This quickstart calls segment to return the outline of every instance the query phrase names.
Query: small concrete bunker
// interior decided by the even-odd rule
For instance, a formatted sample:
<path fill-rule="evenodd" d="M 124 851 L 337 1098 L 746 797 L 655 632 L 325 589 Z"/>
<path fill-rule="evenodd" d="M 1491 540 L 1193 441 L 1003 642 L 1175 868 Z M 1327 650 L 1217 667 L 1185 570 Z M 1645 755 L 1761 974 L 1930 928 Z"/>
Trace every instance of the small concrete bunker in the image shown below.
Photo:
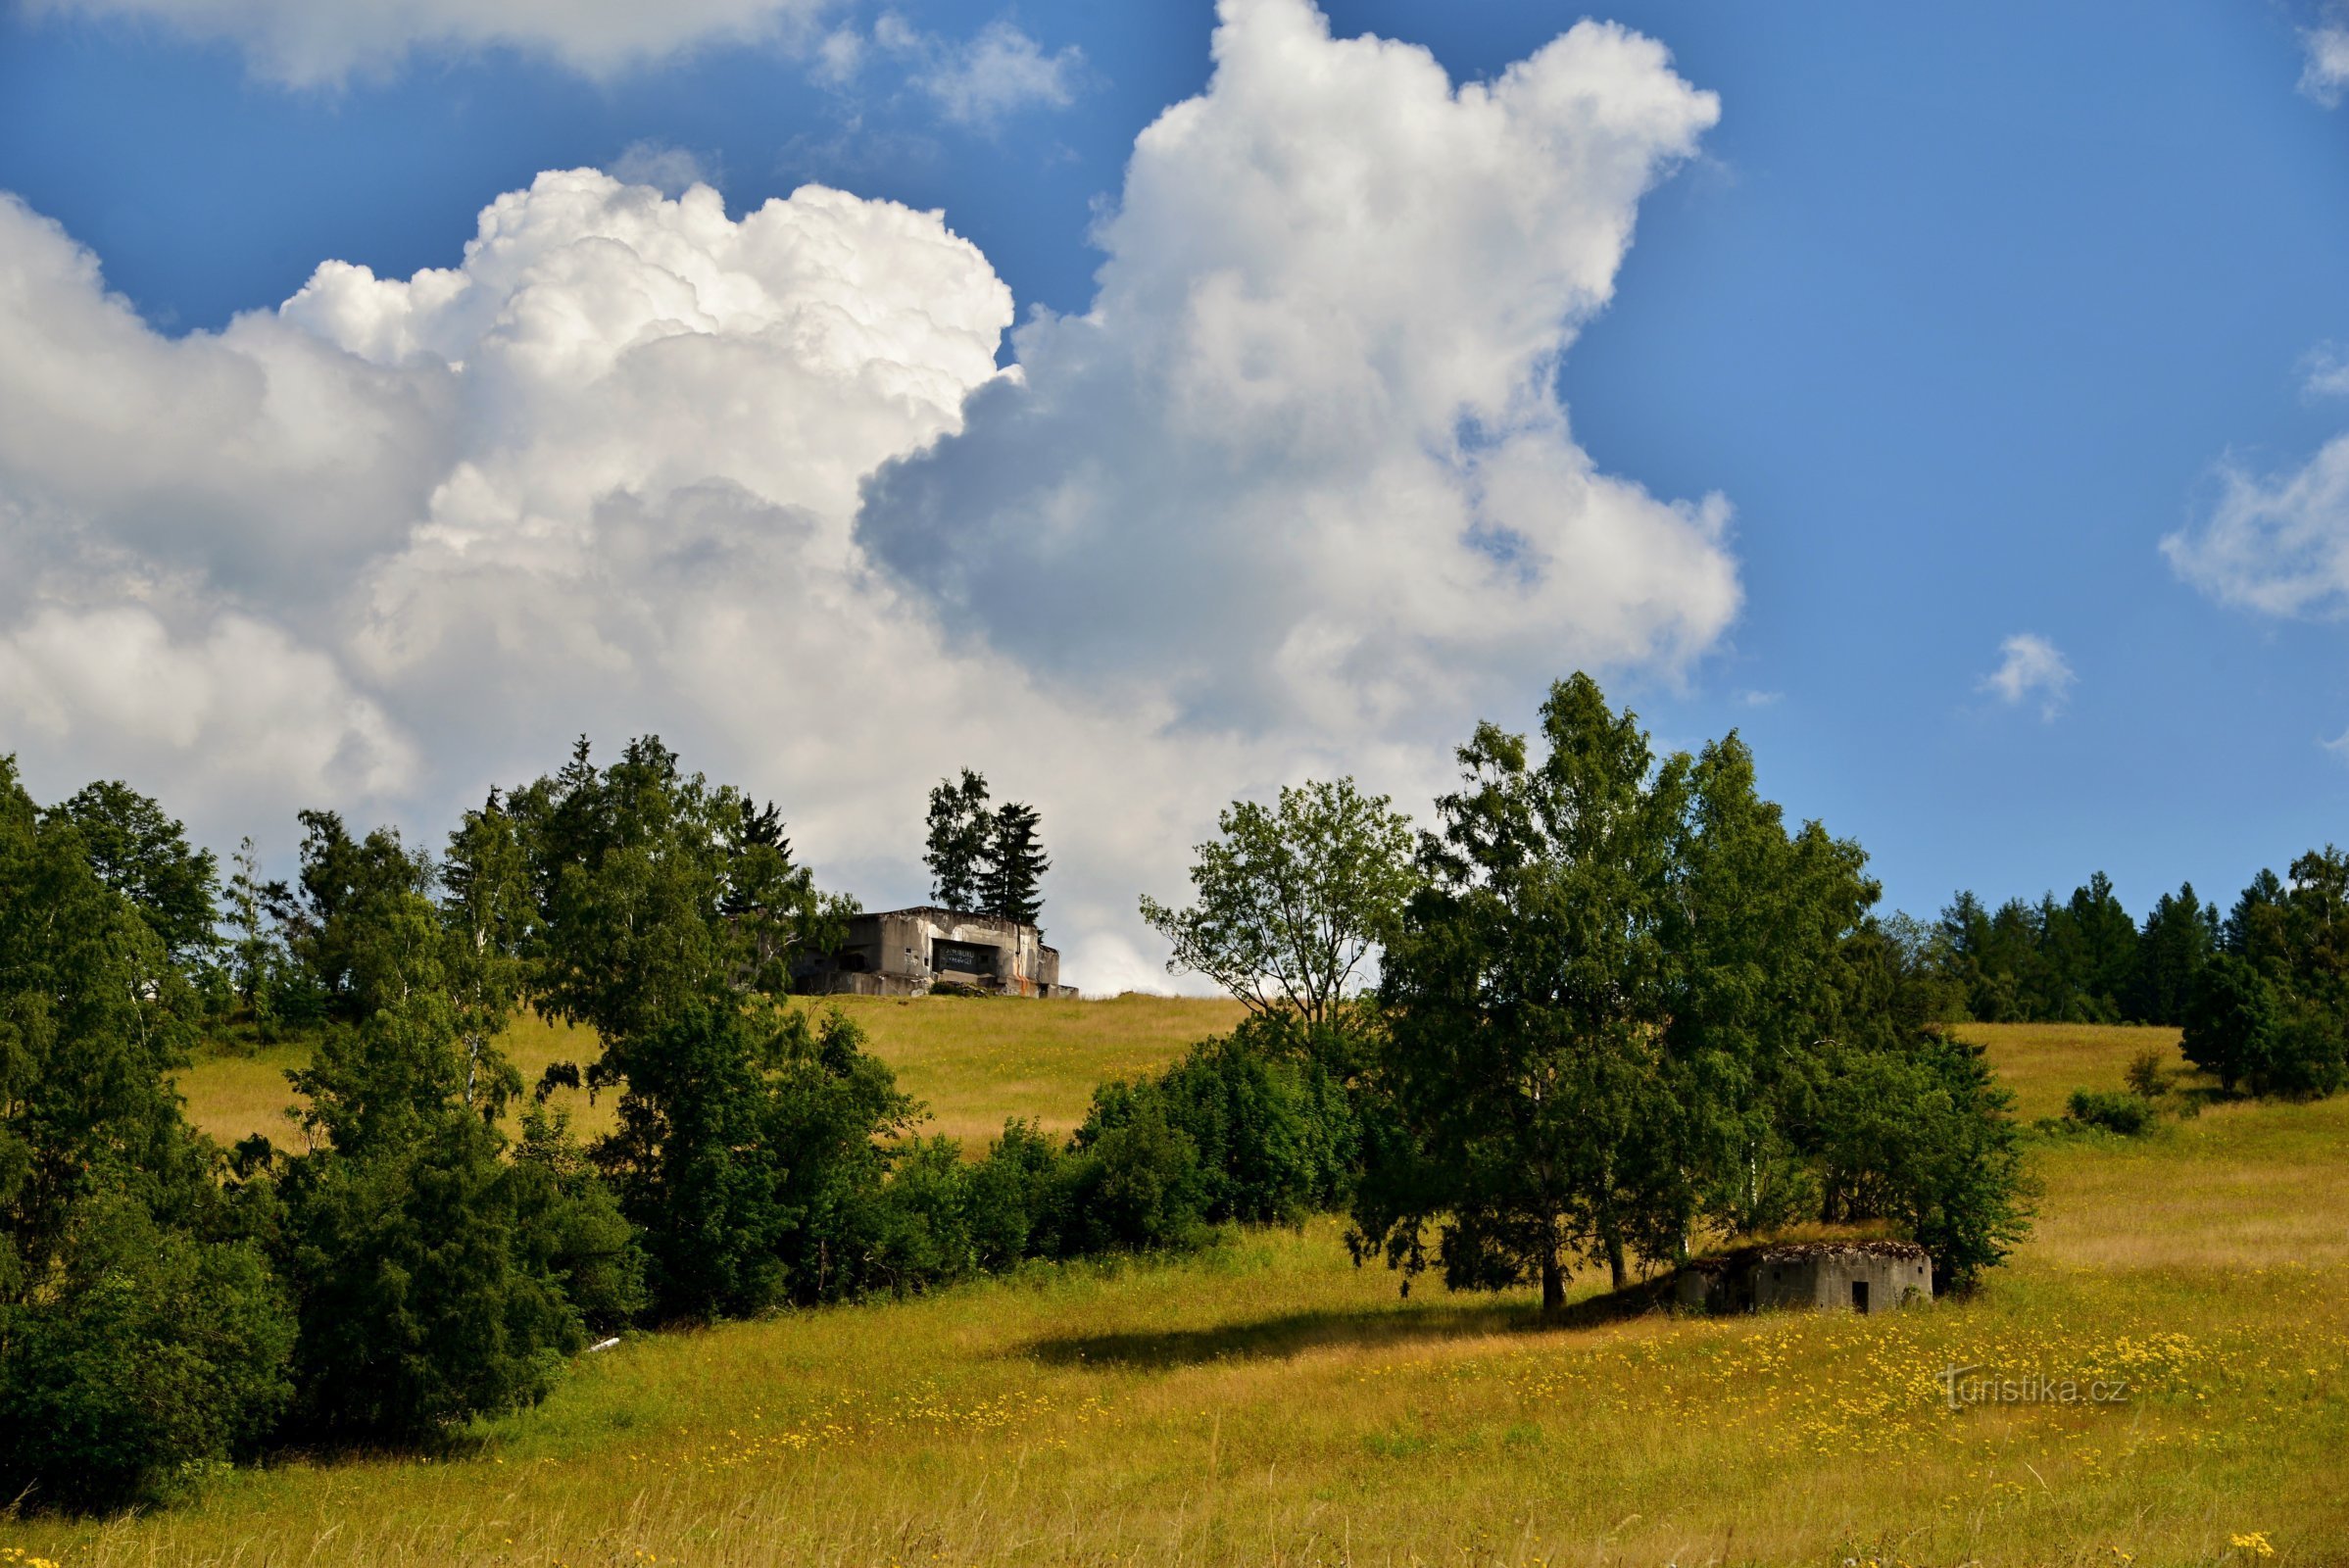
<path fill-rule="evenodd" d="M 1783 1308 L 1883 1312 L 1933 1298 L 1932 1259 L 1924 1249 L 1910 1242 L 1871 1241 L 1787 1243 L 1749 1248 L 1690 1262 L 1676 1277 L 1676 1303 L 1687 1309 L 1728 1313 Z"/>
<path fill-rule="evenodd" d="M 1043 943 L 1039 927 L 999 917 L 927 906 L 854 915 L 837 951 L 810 956 L 797 967 L 797 981 L 807 991 L 909 997 L 944 988 L 1010 996 L 1074 997 L 1077 988 L 1060 984 L 1058 951 Z"/>

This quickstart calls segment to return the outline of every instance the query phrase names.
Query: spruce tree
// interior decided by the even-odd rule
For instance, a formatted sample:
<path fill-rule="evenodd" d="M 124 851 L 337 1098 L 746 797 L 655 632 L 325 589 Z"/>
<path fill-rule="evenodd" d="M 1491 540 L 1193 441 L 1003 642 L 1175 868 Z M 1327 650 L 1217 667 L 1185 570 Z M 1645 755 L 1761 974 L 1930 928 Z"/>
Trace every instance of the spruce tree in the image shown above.
<path fill-rule="evenodd" d="M 1038 835 L 1039 812 L 1026 803 L 1006 802 L 988 818 L 987 857 L 980 875 L 980 899 L 984 911 L 1021 924 L 1038 924 L 1042 907 L 1041 877 L 1051 866 Z"/>

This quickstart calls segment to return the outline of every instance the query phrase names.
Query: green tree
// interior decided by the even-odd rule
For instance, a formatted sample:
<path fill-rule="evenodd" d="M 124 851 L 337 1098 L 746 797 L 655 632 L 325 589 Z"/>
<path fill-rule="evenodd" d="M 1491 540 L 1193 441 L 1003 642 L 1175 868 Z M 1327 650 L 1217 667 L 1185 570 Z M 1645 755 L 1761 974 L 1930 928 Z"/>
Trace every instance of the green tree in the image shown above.
<path fill-rule="evenodd" d="M 2256 964 L 2228 954 L 2219 954 L 2199 967 L 2182 1017 L 2182 1050 L 2188 1060 L 2219 1077 L 2224 1088 L 2230 1093 L 2241 1083 L 2264 1083 L 2276 1055 L 2279 1009 L 2274 987 Z"/>
<path fill-rule="evenodd" d="M 43 821 L 19 783 L 13 758 L 0 757 L 0 1289 L 39 1290 L 56 1258 L 77 1203 L 114 1190 L 134 1191 L 159 1216 L 184 1213 L 206 1189 L 206 1151 L 185 1125 L 165 1074 L 183 1059 L 194 1033 L 186 993 L 172 988 L 170 956 L 136 907 L 95 874 L 78 824 L 60 814 Z"/>
<path fill-rule="evenodd" d="M 644 1234 L 658 1309 L 673 1318 L 749 1314 L 786 1300 L 814 1301 L 854 1295 L 868 1283 L 875 1240 L 865 1229 L 889 1161 L 880 1141 L 905 1130 L 915 1110 L 885 1066 L 863 1050 L 855 1025 L 835 1012 L 813 1027 L 803 1010 L 756 1009 L 721 992 L 669 1008 L 658 1028 L 609 1041 L 602 1070 L 623 1082 L 615 1131 L 589 1152 L 612 1182 L 624 1211 Z"/>
<path fill-rule="evenodd" d="M 801 951 L 826 951 L 838 945 L 856 906 L 855 899 L 818 892 L 810 869 L 795 863 L 778 807 L 770 802 L 762 808 L 746 799 L 721 826 L 728 857 L 719 908 L 739 952 L 736 982 L 749 991 L 778 996 L 790 988 L 790 964 Z"/>
<path fill-rule="evenodd" d="M 2136 995 L 2132 1014 L 2141 1023 L 2182 1024 L 2200 971 L 2220 945 L 2217 909 L 2201 903 L 2189 882 L 2175 895 L 2164 894 L 2149 912 L 2141 932 Z"/>
<path fill-rule="evenodd" d="M 1040 880 L 1051 864 L 1038 836 L 1039 812 L 1026 803 L 1005 802 L 993 812 L 988 831 L 986 859 L 980 874 L 980 902 L 985 913 L 1031 926 L 1039 923 L 1043 905 Z"/>
<path fill-rule="evenodd" d="M 443 962 L 465 1064 L 463 1103 L 503 1102 L 520 1090 L 518 1075 L 494 1045 L 521 1004 L 527 953 L 536 934 L 537 910 L 531 892 L 528 863 L 517 826 L 494 789 L 482 808 L 467 812 L 452 835 L 440 869 Z"/>
<path fill-rule="evenodd" d="M 351 836 L 338 812 L 307 809 L 297 814 L 304 830 L 297 885 L 270 884 L 263 891 L 292 961 L 315 992 L 327 1015 L 342 1022 L 355 1020 L 375 1004 L 374 978 L 362 966 L 361 934 L 375 929 L 386 906 L 426 894 L 432 885 L 433 869 L 424 855 L 410 851 L 394 828 L 377 828 L 361 840 Z"/>
<path fill-rule="evenodd" d="M 2094 1021 L 2121 1022 L 2137 984 L 2139 935 L 2135 923 L 2114 893 L 2109 879 L 2101 869 L 2073 894 L 2068 910 L 2080 937 L 2082 968 L 2078 982 L 2088 1003 L 2087 1011 Z"/>
<path fill-rule="evenodd" d="M 280 1289 L 259 1250 L 247 1242 L 206 1243 L 187 1231 L 159 1226 L 141 1203 L 114 1193 L 79 1204 L 67 1245 L 37 1293 L 0 1306 L 0 1484 L 13 1499 L 80 1509 L 168 1500 L 195 1466 L 248 1457 L 269 1436 L 294 1393 L 287 1369 L 295 1329 Z"/>
<path fill-rule="evenodd" d="M 1399 921 L 1404 905 L 1419 885 L 1409 822 L 1384 796 L 1365 796 L 1346 778 L 1282 788 L 1275 807 L 1238 801 L 1218 815 L 1219 838 L 1195 847 L 1193 905 L 1177 909 L 1145 895 L 1140 902 L 1142 916 L 1170 943 L 1169 973 L 1194 972 L 1213 980 L 1259 1016 L 1286 1011 L 1313 1030 L 1334 1023 Z"/>
<path fill-rule="evenodd" d="M 1418 1152 L 1403 1182 L 1391 1169 L 1365 1184 L 1356 1205 L 1357 1253 L 1383 1250 L 1391 1263 L 1413 1270 L 1426 1265 L 1425 1231 L 1435 1225 L 1445 1282 L 1457 1289 L 1539 1281 L 1545 1310 L 1563 1306 L 1565 1274 L 1575 1250 L 1605 1257 L 1616 1274 L 1664 1170 L 1652 1130 L 1668 1084 L 1662 1056 L 1668 956 L 1663 944 L 1681 817 L 1688 791 L 1689 760 L 1677 756 L 1659 767 L 1634 715 L 1611 713 L 1593 681 L 1581 674 L 1554 686 L 1541 712 L 1547 756 L 1533 761 L 1524 738 L 1483 723 L 1459 754 L 1465 787 L 1438 802 L 1443 830 L 1423 841 L 1424 887 L 1413 897 L 1386 958 L 1381 994 L 1388 1014 L 1378 1079 Z"/>
<path fill-rule="evenodd" d="M 535 1401 L 553 1387 L 563 1357 L 585 1345 L 583 1316 L 566 1298 L 554 1256 L 562 1227 L 531 1203 L 538 1185 L 524 1169 L 500 1157 L 503 1141 L 475 1116 L 444 1107 L 399 1144 L 355 1156 L 325 1150 L 295 1162 L 282 1183 L 288 1212 L 278 1265 L 298 1294 L 301 1330 L 296 1352 L 303 1423 L 313 1431 L 347 1439 L 421 1440 L 476 1413 L 502 1411 Z"/>
<path fill-rule="evenodd" d="M 229 979 L 234 992 L 244 1001 L 266 1033 L 274 1023 L 271 1002 L 287 958 L 269 910 L 270 887 L 262 880 L 253 840 L 244 836 L 232 860 L 233 874 L 227 887 L 225 919 L 231 934 L 227 949 Z"/>
<path fill-rule="evenodd" d="M 1931 1030 L 1892 1048 L 1840 1054 L 1825 1083 L 1819 1126 L 1829 1219 L 1890 1218 L 1933 1255 L 1937 1289 L 1964 1289 L 2004 1258 L 2029 1228 L 2031 1189 L 2009 1093 L 1998 1085 L 1980 1048 Z"/>
<path fill-rule="evenodd" d="M 245 1218 L 215 1184 L 213 1150 L 185 1124 L 167 1079 L 192 1035 L 192 1000 L 148 915 L 99 875 L 76 812 L 38 812 L 19 783 L 13 758 L 0 757 L 0 1493 L 80 1507 L 151 1496 L 184 1466 L 247 1451 L 282 1407 L 289 1322 L 266 1272 L 237 1234 Z"/>
<path fill-rule="evenodd" d="M 77 827 L 88 862 L 101 881 L 127 899 L 155 932 L 171 963 L 184 969 L 210 957 L 215 950 L 216 901 L 219 889 L 217 861 L 210 851 L 190 848 L 182 824 L 164 811 L 158 803 L 117 780 L 92 783 L 43 815 Z"/>
<path fill-rule="evenodd" d="M 965 767 L 957 778 L 942 779 L 930 794 L 925 860 L 932 873 L 932 903 L 953 910 L 977 911 L 981 903 L 981 877 L 989 859 L 994 821 L 985 778 Z"/>

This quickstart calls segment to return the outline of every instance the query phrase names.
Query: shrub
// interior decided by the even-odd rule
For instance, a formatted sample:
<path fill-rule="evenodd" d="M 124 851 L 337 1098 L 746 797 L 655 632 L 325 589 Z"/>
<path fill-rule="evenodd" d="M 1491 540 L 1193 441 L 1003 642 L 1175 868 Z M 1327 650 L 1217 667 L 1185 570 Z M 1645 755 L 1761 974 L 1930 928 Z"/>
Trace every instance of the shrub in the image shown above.
<path fill-rule="evenodd" d="M 1350 1200 L 1362 1141 L 1354 1110 L 1345 1088 L 1315 1059 L 1305 1054 L 1287 1022 L 1280 1019 L 1251 1018 L 1228 1036 L 1198 1044 L 1154 1080 L 1101 1085 L 1075 1141 L 1079 1150 L 1146 1115 L 1157 1116 L 1196 1152 L 1198 1219 L 1204 1222 L 1296 1223 L 1310 1213 L 1340 1207 Z"/>
<path fill-rule="evenodd" d="M 568 1229 L 558 1189 L 544 1170 L 501 1160 L 496 1135 L 476 1118 L 461 1111 L 443 1115 L 410 1147 L 358 1159 L 327 1152 L 296 1161 L 287 1179 L 281 1269 L 299 1294 L 301 1330 L 296 1352 L 305 1423 L 314 1431 L 340 1438 L 417 1439 L 473 1415 L 533 1403 L 553 1387 L 563 1357 L 585 1345 L 583 1314 L 565 1296 L 561 1275 Z"/>
<path fill-rule="evenodd" d="M 1823 1104 L 1825 1185 L 1850 1218 L 1880 1216 L 1891 1219 L 1933 1256 L 1936 1290 L 1963 1288 L 2003 1258 L 2028 1228 L 2030 1187 L 2009 1093 L 1998 1085 L 1980 1048 L 1935 1030 L 1894 1049 L 1850 1054 L 1828 1085 Z"/>
<path fill-rule="evenodd" d="M 970 1171 L 967 1198 L 968 1227 L 978 1266 L 990 1272 L 1008 1270 L 1027 1256 L 1060 1256 L 1066 1222 L 1067 1157 L 1062 1147 L 1046 1138 L 1034 1121 L 1009 1120 L 985 1158 Z"/>
<path fill-rule="evenodd" d="M 1197 1146 L 1187 1134 L 1169 1122 L 1163 1097 L 1144 1090 L 1106 1126 L 1091 1122 L 1077 1134 L 1077 1147 L 1066 1162 L 1059 1200 L 1068 1219 L 1059 1239 L 1063 1255 L 1121 1250 L 1162 1250 L 1195 1248 L 1206 1242 L 1208 1229 L 1203 1217 L 1207 1188 Z"/>
<path fill-rule="evenodd" d="M 2139 1095 L 2076 1088 L 2069 1098 L 2068 1119 L 2079 1125 L 2097 1128 L 2126 1137 L 2139 1137 L 2151 1127 L 2155 1119 L 2154 1109 L 2147 1099 Z"/>
<path fill-rule="evenodd" d="M 195 1468 L 248 1454 L 268 1434 L 293 1394 L 286 1370 L 295 1332 L 291 1315 L 259 1251 L 247 1243 L 208 1243 L 155 1225 L 139 1205 L 105 1198 L 81 1206 L 64 1257 L 60 1289 L 0 1312 L 0 1492 L 66 1507 L 98 1507 L 164 1498 Z"/>
<path fill-rule="evenodd" d="M 2172 1086 L 2171 1074 L 2165 1065 L 2164 1054 L 2151 1047 L 2142 1050 L 2133 1056 L 2126 1069 L 2125 1076 L 2130 1092 L 2148 1102 L 2167 1096 Z"/>

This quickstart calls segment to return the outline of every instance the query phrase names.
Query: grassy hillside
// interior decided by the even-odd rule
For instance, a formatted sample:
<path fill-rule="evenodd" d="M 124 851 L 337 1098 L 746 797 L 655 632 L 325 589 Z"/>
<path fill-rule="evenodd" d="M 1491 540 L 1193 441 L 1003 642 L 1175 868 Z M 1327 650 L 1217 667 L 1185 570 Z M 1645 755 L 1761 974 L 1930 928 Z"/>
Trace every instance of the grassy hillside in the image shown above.
<path fill-rule="evenodd" d="M 1974 1299 L 1887 1317 L 1643 1318 L 1542 1329 L 1524 1298 L 1451 1298 L 1426 1281 L 1404 1300 L 1385 1271 L 1349 1267 L 1334 1224 L 1258 1235 L 1188 1262 L 1035 1273 L 918 1299 L 639 1339 L 582 1361 L 547 1405 L 489 1427 L 459 1456 L 298 1461 L 227 1479 L 191 1507 L 114 1524 L 0 1523 L 0 1544 L 78 1564 L 460 1562 L 487 1564 L 1132 1562 L 2201 1564 L 2349 1559 L 2349 1511 L 2337 1456 L 2349 1448 L 2349 1099 L 2314 1105 L 2221 1105 L 2138 1144 L 2061 1140 L 2038 1150 L 2042 1219 L 2031 1244 Z M 1000 1003 L 868 1004 L 873 1038 L 950 1126 L 978 1131 L 1009 1109 L 1065 1121 L 1083 1102 L 1080 1059 L 1134 1069 L 1228 1020 L 1204 1004 L 1082 1003 L 998 1023 Z M 2160 1031 L 1978 1029 L 2032 1116 L 2052 1111 L 2072 1086 L 2117 1087 L 2126 1060 Z M 2016 1378 L 2127 1380 L 2126 1400 L 1947 1409 L 1937 1372 L 1954 1365 Z M 199 1070 L 187 1084 L 203 1114 L 214 1081 Z"/>
<path fill-rule="evenodd" d="M 898 1072 L 901 1087 L 927 1104 L 932 1118 L 927 1130 L 984 1144 L 1010 1116 L 1037 1117 L 1048 1130 L 1067 1131 L 1082 1118 L 1096 1083 L 1154 1071 L 1192 1042 L 1229 1028 L 1243 1013 L 1233 1001 L 1127 996 L 1103 1001 L 843 997 L 801 1004 L 842 1009 L 865 1028 L 873 1051 Z M 287 1143 L 291 1100 L 284 1072 L 306 1060 L 306 1047 L 283 1045 L 246 1052 L 211 1051 L 177 1076 L 191 1120 L 219 1140 L 232 1142 L 259 1130 Z M 530 1084 L 551 1060 L 589 1060 L 596 1051 L 593 1033 L 524 1014 L 501 1042 Z M 590 1106 L 584 1095 L 563 1095 L 583 1134 L 609 1126 L 611 1100 Z"/>

